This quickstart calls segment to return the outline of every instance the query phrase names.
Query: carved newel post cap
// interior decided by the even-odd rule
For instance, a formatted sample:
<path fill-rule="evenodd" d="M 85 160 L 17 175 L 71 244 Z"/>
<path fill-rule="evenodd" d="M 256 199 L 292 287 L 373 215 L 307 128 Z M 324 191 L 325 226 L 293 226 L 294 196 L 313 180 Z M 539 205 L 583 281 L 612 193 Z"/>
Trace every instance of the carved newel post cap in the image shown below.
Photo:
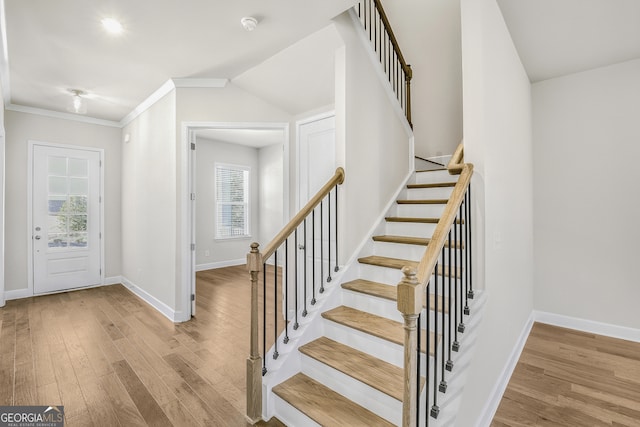
<path fill-rule="evenodd" d="M 417 283 L 417 271 L 414 267 L 404 266 L 401 271 L 404 275 L 403 281 L 406 281 L 410 283 Z"/>

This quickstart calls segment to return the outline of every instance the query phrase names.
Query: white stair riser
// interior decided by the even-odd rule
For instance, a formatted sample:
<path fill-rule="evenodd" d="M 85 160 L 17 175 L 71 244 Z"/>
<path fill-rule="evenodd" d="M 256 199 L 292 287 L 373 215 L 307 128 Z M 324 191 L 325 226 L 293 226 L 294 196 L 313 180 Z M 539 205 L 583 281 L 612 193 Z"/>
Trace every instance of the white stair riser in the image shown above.
<path fill-rule="evenodd" d="M 445 204 L 397 204 L 395 208 L 396 216 L 403 217 L 432 218 L 440 218 L 444 210 Z"/>
<path fill-rule="evenodd" d="M 415 260 L 419 260 L 423 256 L 427 246 L 380 242 L 374 242 L 373 255 L 395 258 Z"/>
<path fill-rule="evenodd" d="M 438 170 L 440 171 L 418 172 L 415 175 L 415 183 L 421 184 L 424 183 L 456 182 L 458 176 L 453 176 L 449 174 L 447 170 Z"/>
<path fill-rule="evenodd" d="M 278 419 L 288 426 L 322 427 L 322 426 L 288 403 L 274 393 L 273 396 L 273 400 L 276 414 Z"/>
<path fill-rule="evenodd" d="M 323 318 L 324 329 L 326 337 L 371 355 L 391 364 L 402 367 L 404 362 L 404 351 L 402 346 L 392 343 L 388 341 Z"/>
<path fill-rule="evenodd" d="M 390 235 L 395 235 L 413 237 L 422 237 L 429 238 L 432 236 L 437 224 L 425 223 L 399 222 L 387 221 L 385 224 L 385 234 Z"/>
<path fill-rule="evenodd" d="M 302 354 L 302 371 L 303 373 L 379 416 L 396 425 L 401 425 L 402 406 L 401 402 L 337 370 L 332 368 L 317 360 Z"/>
<path fill-rule="evenodd" d="M 404 319 L 397 308 L 397 302 L 393 300 L 388 300 L 348 290 L 344 290 L 343 295 L 343 304 L 349 307 L 402 323 L 404 323 Z M 434 311 L 430 309 L 430 327 L 433 331 L 435 324 L 434 317 Z M 441 314 L 438 312 L 438 324 L 441 324 L 442 320 Z M 426 328 L 426 322 L 423 320 L 421 324 L 422 329 Z M 423 309 L 422 314 L 424 319 L 427 309 Z M 445 322 L 448 322 L 448 314 L 445 312 Z"/>
<path fill-rule="evenodd" d="M 363 279 L 396 286 L 400 282 L 403 276 L 401 271 L 397 269 L 383 267 L 360 263 L 359 268 L 360 272 L 359 277 Z M 435 294 L 435 282 L 433 274 L 431 277 L 431 284 L 429 288 L 430 293 Z M 438 294 L 442 295 L 443 291 L 442 286 L 442 276 L 438 276 Z M 448 295 L 448 283 L 445 276 L 444 295 Z M 452 280 L 452 291 L 455 284 L 456 280 Z M 460 282 L 458 279 L 458 286 L 460 286 Z"/>
<path fill-rule="evenodd" d="M 406 198 L 414 200 L 415 199 L 448 199 L 452 193 L 453 187 L 434 187 L 432 188 L 410 188 L 406 189 Z"/>

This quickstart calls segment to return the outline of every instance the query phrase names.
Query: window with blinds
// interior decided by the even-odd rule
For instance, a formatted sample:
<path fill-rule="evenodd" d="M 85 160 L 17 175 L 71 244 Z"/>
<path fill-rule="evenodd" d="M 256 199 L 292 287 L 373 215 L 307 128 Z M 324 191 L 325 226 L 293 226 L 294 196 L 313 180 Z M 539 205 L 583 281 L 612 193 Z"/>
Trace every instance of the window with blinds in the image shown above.
<path fill-rule="evenodd" d="M 249 237 L 249 168 L 247 167 L 222 164 L 215 164 L 216 213 L 216 239 L 223 239 Z"/>

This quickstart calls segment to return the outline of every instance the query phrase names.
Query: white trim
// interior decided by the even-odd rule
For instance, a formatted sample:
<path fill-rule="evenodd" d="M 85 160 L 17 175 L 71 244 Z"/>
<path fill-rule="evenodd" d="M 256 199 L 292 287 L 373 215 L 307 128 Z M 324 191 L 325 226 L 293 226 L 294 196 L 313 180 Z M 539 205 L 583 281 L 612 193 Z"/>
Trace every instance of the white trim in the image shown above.
<path fill-rule="evenodd" d="M 199 264 L 194 267 L 197 272 L 201 271 L 221 268 L 233 266 L 244 265 L 246 264 L 246 259 L 237 259 L 235 260 L 231 260 L 215 262 L 203 264 Z"/>
<path fill-rule="evenodd" d="M 143 101 L 120 121 L 119 124 L 120 127 L 124 127 L 131 123 L 134 120 L 141 114 L 169 93 L 176 88 L 173 80 L 169 79 L 161 86 L 157 89 L 147 98 Z"/>
<path fill-rule="evenodd" d="M 177 317 L 177 313 L 167 305 L 136 285 L 125 277 L 122 277 L 122 283 L 127 289 L 140 298 L 166 317 L 173 322 L 181 321 L 176 319 Z"/>
<path fill-rule="evenodd" d="M 501 401 L 503 395 L 507 387 L 508 383 L 521 355 L 534 322 L 534 313 L 532 312 L 524 326 L 514 347 L 505 365 L 501 374 L 498 378 L 486 402 L 476 426 L 477 427 L 489 427 Z"/>
<path fill-rule="evenodd" d="M 102 236 L 100 240 L 100 284 L 89 286 L 90 287 L 100 286 L 104 283 L 105 277 L 105 210 L 104 183 L 104 169 L 105 161 L 104 148 L 87 147 L 76 145 L 59 144 L 35 140 L 28 140 L 28 159 L 27 170 L 28 174 L 27 187 L 27 233 L 26 237 L 28 245 L 27 252 L 27 290 L 30 292 L 28 296 L 34 296 L 33 255 L 33 205 L 33 150 L 36 145 L 55 148 L 77 150 L 82 151 L 97 152 L 100 158 L 99 177 L 100 181 L 99 196 L 101 200 L 99 208 L 100 235 Z"/>
<path fill-rule="evenodd" d="M 6 110 L 38 115 L 46 117 L 68 120 L 84 123 L 118 128 L 122 127 L 119 122 L 96 118 L 87 116 L 55 111 L 51 110 L 9 103 L 6 107 Z"/>
<path fill-rule="evenodd" d="M 107 286 L 111 285 L 122 284 L 123 279 L 122 276 L 111 276 L 113 277 L 108 277 L 104 278 L 103 283 L 103 285 Z"/>
<path fill-rule="evenodd" d="M 174 84 L 175 88 L 224 88 L 227 84 L 229 80 L 225 78 L 174 78 L 170 80 L 172 80 Z"/>
<path fill-rule="evenodd" d="M 536 322 L 562 327 L 595 334 L 636 342 L 640 342 L 640 329 L 633 328 L 611 324 L 594 321 L 541 311 L 534 311 L 533 315 Z"/>

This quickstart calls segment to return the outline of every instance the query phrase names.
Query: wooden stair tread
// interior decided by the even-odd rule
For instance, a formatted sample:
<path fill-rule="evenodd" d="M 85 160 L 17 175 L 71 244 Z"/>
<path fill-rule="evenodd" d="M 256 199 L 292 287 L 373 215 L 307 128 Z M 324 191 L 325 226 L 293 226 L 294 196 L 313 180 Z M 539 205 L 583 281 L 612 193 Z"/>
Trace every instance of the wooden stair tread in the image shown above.
<path fill-rule="evenodd" d="M 424 204 L 428 205 L 439 204 L 447 204 L 448 200 L 449 199 L 404 199 L 400 200 L 397 200 L 396 203 L 401 204 Z"/>
<path fill-rule="evenodd" d="M 397 288 L 394 286 L 362 279 L 358 279 L 341 284 L 342 288 L 355 292 L 356 292 L 393 301 L 397 301 Z M 445 308 L 444 302 L 448 302 L 448 298 L 444 298 L 440 295 L 438 298 L 438 311 L 441 312 L 444 306 Z M 435 295 L 430 294 L 429 309 L 434 311 L 435 307 Z M 426 298 L 426 294 L 423 300 L 423 307 L 427 309 Z M 445 313 L 449 312 L 445 309 Z"/>
<path fill-rule="evenodd" d="M 403 401 L 403 381 L 404 373 L 402 368 L 381 360 L 368 354 L 348 346 L 325 337 L 320 338 L 300 347 L 300 352 L 321 362 L 401 402 Z M 421 388 L 424 383 L 424 378 L 421 378 Z"/>
<path fill-rule="evenodd" d="M 373 241 L 403 244 L 418 245 L 427 246 L 430 242 L 432 238 L 424 238 L 408 236 L 386 235 L 372 236 Z M 445 243 L 445 247 L 449 247 L 453 246 L 454 248 L 459 249 L 461 244 L 457 241 L 454 245 L 450 245 L 448 239 Z"/>
<path fill-rule="evenodd" d="M 322 317 L 326 319 L 360 331 L 402 346 L 404 345 L 404 324 L 382 317 L 345 306 L 340 306 L 322 313 Z M 431 349 L 430 353 L 432 355 L 436 337 L 434 333 L 430 332 Z M 422 340 L 420 349 L 424 354 L 426 350 L 426 343 Z"/>
<path fill-rule="evenodd" d="M 325 426 L 393 426 L 393 424 L 330 389 L 302 373 L 298 373 L 289 379 L 273 388 L 274 393 L 319 424 Z"/>
<path fill-rule="evenodd" d="M 408 217 L 387 217 L 384 219 L 388 222 L 400 222 L 423 223 L 431 223 L 436 224 L 439 222 L 439 218 L 428 218 Z"/>
<path fill-rule="evenodd" d="M 365 264 L 396 269 L 401 269 L 406 266 L 414 268 L 418 267 L 419 262 L 410 260 L 395 258 L 372 255 L 372 256 L 363 257 L 358 259 L 358 262 Z M 444 276 L 448 277 L 449 268 L 445 265 L 443 270 L 442 265 L 438 265 L 437 272 L 442 277 L 444 269 Z M 461 269 L 457 267 L 457 271 L 454 271 L 454 278 L 461 278 Z"/>
<path fill-rule="evenodd" d="M 443 182 L 439 183 L 435 183 L 415 184 L 408 184 L 407 187 L 409 189 L 417 189 L 434 188 L 438 188 L 455 187 L 456 183 L 457 182 Z"/>

